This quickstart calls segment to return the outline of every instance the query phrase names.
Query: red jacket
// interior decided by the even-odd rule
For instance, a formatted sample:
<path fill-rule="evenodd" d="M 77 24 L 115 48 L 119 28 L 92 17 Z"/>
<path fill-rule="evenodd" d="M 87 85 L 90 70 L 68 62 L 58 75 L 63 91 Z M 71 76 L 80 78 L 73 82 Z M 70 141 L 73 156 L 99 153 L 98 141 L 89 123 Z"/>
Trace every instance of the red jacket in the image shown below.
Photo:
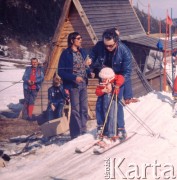
<path fill-rule="evenodd" d="M 123 85 L 124 81 L 124 77 L 121 75 L 115 75 L 115 78 L 110 81 L 109 83 L 113 84 L 111 85 L 115 87 L 114 92 L 111 92 L 117 94 L 119 93 L 119 87 L 120 87 Z M 107 85 L 108 84 L 99 84 L 97 87 L 95 92 L 97 96 L 101 96 L 106 93 L 102 91 Z"/>

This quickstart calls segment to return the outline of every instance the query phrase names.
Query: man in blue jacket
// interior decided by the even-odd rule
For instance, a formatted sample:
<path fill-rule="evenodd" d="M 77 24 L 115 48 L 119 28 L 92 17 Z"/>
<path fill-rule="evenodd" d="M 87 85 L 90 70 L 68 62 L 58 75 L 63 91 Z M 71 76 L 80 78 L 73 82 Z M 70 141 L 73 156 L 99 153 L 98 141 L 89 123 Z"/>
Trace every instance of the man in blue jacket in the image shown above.
<path fill-rule="evenodd" d="M 32 120 L 32 116 L 34 105 L 35 100 L 38 92 L 41 86 L 41 84 L 44 78 L 44 74 L 42 69 L 43 68 L 38 65 L 38 59 L 36 58 L 32 58 L 31 61 L 31 66 L 27 67 L 24 74 L 22 79 L 23 79 L 24 82 L 23 83 L 24 95 L 25 101 L 23 113 L 23 118 L 27 119 L 26 118 L 25 116 L 26 116 L 25 112 L 27 112 L 27 118 L 28 120 Z"/>
<path fill-rule="evenodd" d="M 69 90 L 71 106 L 71 114 L 69 128 L 70 126 L 70 134 L 72 139 L 75 138 L 80 135 L 86 133 L 87 127 L 86 129 L 86 125 L 88 117 L 88 107 L 87 86 L 87 66 L 91 63 L 89 58 L 87 58 L 86 54 L 82 48 L 81 47 L 82 39 L 81 35 L 77 32 L 74 32 L 69 34 L 68 39 L 68 48 L 63 51 L 61 55 L 59 60 L 58 71 L 59 76 L 62 78 L 64 89 L 68 89 Z"/>
<path fill-rule="evenodd" d="M 91 68 L 94 69 L 95 73 L 98 73 L 102 67 L 109 67 L 113 69 L 115 73 L 116 74 L 120 74 L 124 76 L 125 80 L 125 82 L 123 86 L 121 86 L 120 91 L 118 97 L 118 115 L 117 117 L 118 135 L 121 139 L 126 137 L 126 133 L 124 119 L 123 107 L 120 101 L 122 99 L 124 91 L 124 87 L 126 83 L 130 82 L 130 78 L 132 70 L 132 56 L 129 49 L 117 38 L 119 38 L 114 29 L 108 29 L 103 33 L 102 38 L 103 40 L 98 42 L 94 47 L 91 52 L 90 57 L 92 59 L 92 63 Z M 98 122 L 99 125 L 104 123 L 104 119 L 103 122 Z M 126 96 L 125 93 L 124 96 Z M 99 110 L 100 109 L 96 110 L 99 111 Z M 95 107 L 98 108 L 100 107 Z"/>

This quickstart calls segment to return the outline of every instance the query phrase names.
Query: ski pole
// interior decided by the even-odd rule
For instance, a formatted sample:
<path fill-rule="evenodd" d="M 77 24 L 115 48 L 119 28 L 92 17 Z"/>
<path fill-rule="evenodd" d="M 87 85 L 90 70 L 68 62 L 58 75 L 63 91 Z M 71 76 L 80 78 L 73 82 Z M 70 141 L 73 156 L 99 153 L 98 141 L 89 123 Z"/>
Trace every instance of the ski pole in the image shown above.
<path fill-rule="evenodd" d="M 116 93 L 116 103 L 115 107 L 116 113 L 115 113 L 118 118 L 118 103 L 117 105 L 118 101 L 118 95 Z M 117 123 L 117 117 L 116 120 L 114 119 L 115 120 L 114 124 L 115 132 L 115 136 L 117 136 L 117 127 L 118 129 L 117 125 L 118 121 Z"/>
<path fill-rule="evenodd" d="M 139 125 L 140 123 L 143 128 L 144 126 L 144 130 L 145 128 L 147 132 L 153 136 L 155 136 L 155 133 L 151 130 L 153 129 L 149 129 L 151 128 L 142 120 L 141 119 L 141 118 L 134 113 L 130 108 L 125 106 L 124 101 L 123 103 L 121 99 L 120 103 L 123 107 L 124 106 L 127 111 L 139 122 Z"/>
<path fill-rule="evenodd" d="M 105 126 L 107 122 L 108 117 L 112 103 L 114 95 L 115 94 L 113 94 L 110 101 L 108 109 L 106 113 L 105 119 L 102 130 L 101 135 L 102 137 L 104 130 Z"/>
<path fill-rule="evenodd" d="M 0 91 L 1 92 L 17 84 L 17 83 L 21 83 L 22 80 L 18 81 L 11 85 L 1 90 Z"/>

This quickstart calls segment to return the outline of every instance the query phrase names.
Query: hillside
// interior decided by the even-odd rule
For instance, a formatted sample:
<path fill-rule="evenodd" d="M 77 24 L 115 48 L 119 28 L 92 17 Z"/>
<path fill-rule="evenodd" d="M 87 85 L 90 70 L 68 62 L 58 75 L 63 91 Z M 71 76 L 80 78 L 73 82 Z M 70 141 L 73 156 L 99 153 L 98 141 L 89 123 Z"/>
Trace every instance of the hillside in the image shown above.
<path fill-rule="evenodd" d="M 61 13 L 61 8 L 62 10 L 64 0 L 54 1 L 56 0 L 44 0 L 46 1 L 40 0 L 22 0 L 0 0 L 0 32 L 1 34 L 0 43 L 5 43 L 8 39 L 3 37 L 5 37 L 5 36 L 9 38 L 14 38 L 20 42 L 28 42 L 32 41 L 43 42 L 49 42 L 51 38 L 52 37 L 56 27 Z"/>
<path fill-rule="evenodd" d="M 148 31 L 148 14 L 146 13 L 142 10 L 142 11 L 135 7 L 134 8 L 136 13 L 142 25 L 146 32 Z M 159 33 L 159 22 L 160 24 L 159 20 L 151 16 L 150 19 L 150 32 L 151 34 L 158 33 Z M 161 20 L 161 31 L 162 33 L 166 33 L 166 20 Z M 177 29 L 177 19 L 173 19 L 173 24 L 174 22 L 173 29 L 173 34 L 175 31 L 175 26 Z"/>
<path fill-rule="evenodd" d="M 6 0 L 0 0 L 0 35 L 1 33 L 0 40 L 0 55 L 4 55 L 3 50 L 8 48 L 10 50 L 6 53 L 8 57 L 21 59 L 24 58 L 23 53 L 24 49 L 35 53 L 35 49 L 39 52 L 46 53 L 49 49 L 51 45 L 51 40 L 53 36 L 56 27 L 63 7 L 64 0 Z"/>
<path fill-rule="evenodd" d="M 32 144 L 28 147 L 31 148 L 31 153 L 25 155 L 25 153 L 15 157 L 8 163 L 6 168 L 0 168 L 1 180 L 7 180 L 11 179 L 16 180 L 31 179 L 40 180 L 85 180 L 122 179 L 146 179 L 150 180 L 157 179 L 176 179 L 177 175 L 177 159 L 176 155 L 177 145 L 177 126 L 176 119 L 172 118 L 171 113 L 171 94 L 158 92 L 154 92 L 140 98 L 140 102 L 129 105 L 125 107 L 125 116 L 126 128 L 129 135 L 135 132 L 136 135 L 124 143 L 108 151 L 101 155 L 95 155 L 92 153 L 92 149 L 82 154 L 75 154 L 75 147 L 88 143 L 93 138 L 94 130 L 91 131 L 87 134 L 79 137 L 62 145 L 59 143 L 54 143 L 45 147 L 40 141 L 40 139 L 36 140 L 36 145 Z M 108 178 L 109 176 L 113 178 Z"/>

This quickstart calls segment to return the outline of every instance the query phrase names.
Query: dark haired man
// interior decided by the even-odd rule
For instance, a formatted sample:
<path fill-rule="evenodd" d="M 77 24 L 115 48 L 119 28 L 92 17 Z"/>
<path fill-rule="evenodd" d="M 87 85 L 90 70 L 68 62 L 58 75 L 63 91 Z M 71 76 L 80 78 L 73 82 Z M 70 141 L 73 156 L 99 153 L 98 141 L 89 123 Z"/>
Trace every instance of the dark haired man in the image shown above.
<path fill-rule="evenodd" d="M 68 89 L 69 90 L 71 106 L 71 110 L 70 125 L 69 124 L 70 130 L 70 134 L 72 139 L 75 138 L 80 135 L 86 133 L 86 125 L 88 117 L 88 109 L 87 88 L 87 66 L 90 65 L 91 61 L 86 55 L 85 51 L 81 48 L 82 39 L 81 35 L 77 32 L 74 32 L 69 34 L 68 39 L 68 48 L 63 51 L 61 55 L 59 60 L 58 71 L 59 76 L 62 78 L 64 89 Z"/>
<path fill-rule="evenodd" d="M 25 101 L 23 113 L 23 118 L 25 118 L 26 114 L 25 112 L 27 112 L 27 118 L 28 120 L 32 120 L 32 116 L 34 105 L 35 100 L 38 92 L 41 86 L 41 84 L 44 78 L 44 75 L 42 67 L 38 65 L 38 59 L 36 58 L 32 58 L 31 61 L 31 66 L 27 67 L 24 74 L 22 80 L 23 78 L 24 84 L 23 82 L 24 95 Z"/>
<path fill-rule="evenodd" d="M 102 41 L 99 41 L 94 47 L 91 52 L 90 57 L 92 59 L 92 63 L 91 68 L 95 70 L 95 73 L 98 73 L 102 67 L 109 67 L 113 69 L 115 73 L 116 74 L 120 74 L 124 76 L 125 80 L 125 82 L 123 86 L 121 86 L 120 91 L 118 97 L 118 113 L 117 117 L 118 135 L 121 138 L 125 138 L 126 136 L 125 126 L 124 119 L 123 107 L 120 101 L 122 99 L 124 91 L 124 87 L 127 82 L 130 82 L 130 78 L 132 70 L 132 56 L 129 49 L 120 41 L 118 36 L 116 33 L 114 28 L 110 29 L 108 29 L 103 33 L 102 37 Z M 104 120 L 101 122 L 97 122 L 99 128 L 104 122 Z M 99 117 L 96 119 L 100 119 Z M 95 107 L 98 108 L 100 107 Z"/>

